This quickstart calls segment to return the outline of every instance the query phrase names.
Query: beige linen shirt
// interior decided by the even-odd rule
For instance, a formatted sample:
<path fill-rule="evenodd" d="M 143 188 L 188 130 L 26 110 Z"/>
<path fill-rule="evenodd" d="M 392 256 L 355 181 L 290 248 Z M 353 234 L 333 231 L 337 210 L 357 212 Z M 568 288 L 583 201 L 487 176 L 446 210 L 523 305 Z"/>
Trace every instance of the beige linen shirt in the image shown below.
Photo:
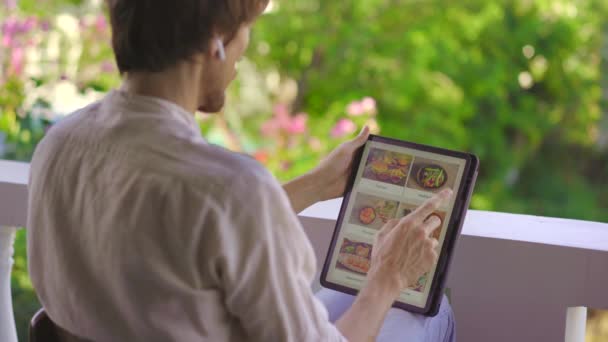
<path fill-rule="evenodd" d="M 315 273 L 316 262 L 312 248 L 280 184 L 255 160 L 207 143 L 202 138 L 192 115 L 175 104 L 159 99 L 113 91 L 103 99 L 67 117 L 51 129 L 37 148 L 31 164 L 28 222 L 28 258 L 31 277 L 39 298 L 53 321 L 79 338 L 97 341 L 340 341 L 345 339 L 328 320 L 327 311 L 311 292 L 310 285 Z"/>

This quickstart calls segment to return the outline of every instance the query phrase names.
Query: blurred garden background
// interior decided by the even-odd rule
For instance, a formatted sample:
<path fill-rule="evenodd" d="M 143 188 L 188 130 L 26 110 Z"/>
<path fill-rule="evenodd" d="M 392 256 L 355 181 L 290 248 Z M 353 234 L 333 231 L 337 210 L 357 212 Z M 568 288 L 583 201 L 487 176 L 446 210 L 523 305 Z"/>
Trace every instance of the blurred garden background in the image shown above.
<path fill-rule="evenodd" d="M 604 0 L 514 0 L 510 1 L 384 0 L 332 1 L 316 0 L 275 0 L 254 27 L 247 57 L 239 64 L 239 76 L 229 91 L 229 102 L 222 115 L 197 114 L 202 132 L 209 141 L 253 155 L 283 181 L 309 170 L 329 151 L 353 135 L 365 124 L 382 135 L 476 153 L 481 159 L 481 172 L 472 205 L 474 209 L 500 211 L 608 222 L 608 3 Z M 27 161 L 50 125 L 77 109 L 96 100 L 120 84 L 110 45 L 110 29 L 101 0 L 3 0 L 0 6 L 0 158 Z M 17 235 L 13 280 L 14 307 L 21 341 L 26 339 L 26 323 L 39 306 L 27 274 L 24 231 Z"/>

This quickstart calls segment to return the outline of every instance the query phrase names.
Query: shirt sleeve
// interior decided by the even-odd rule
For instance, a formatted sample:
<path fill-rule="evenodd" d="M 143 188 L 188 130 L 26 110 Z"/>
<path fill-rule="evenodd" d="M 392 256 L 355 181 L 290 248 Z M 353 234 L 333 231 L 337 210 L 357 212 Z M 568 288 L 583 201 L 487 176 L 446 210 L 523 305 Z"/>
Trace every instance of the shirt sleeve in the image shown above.
<path fill-rule="evenodd" d="M 237 317 L 247 336 L 256 341 L 347 341 L 329 320 L 327 310 L 312 292 L 311 283 L 316 271 L 316 261 L 312 247 L 282 187 L 273 179 L 239 181 L 240 185 L 231 187 L 235 191 L 240 191 L 239 199 L 230 211 L 232 224 L 228 227 L 224 227 L 222 243 L 224 249 L 221 279 L 225 293 L 225 303 L 229 312 Z"/>

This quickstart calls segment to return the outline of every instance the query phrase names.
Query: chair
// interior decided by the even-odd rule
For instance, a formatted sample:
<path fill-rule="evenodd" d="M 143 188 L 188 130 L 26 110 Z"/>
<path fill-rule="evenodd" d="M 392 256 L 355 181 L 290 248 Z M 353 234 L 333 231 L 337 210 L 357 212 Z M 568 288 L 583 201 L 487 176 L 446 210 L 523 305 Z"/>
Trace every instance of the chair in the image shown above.
<path fill-rule="evenodd" d="M 44 309 L 45 308 L 41 308 L 33 317 L 30 323 L 29 330 L 29 342 L 58 342 L 60 341 L 57 327 L 51 320 Z"/>

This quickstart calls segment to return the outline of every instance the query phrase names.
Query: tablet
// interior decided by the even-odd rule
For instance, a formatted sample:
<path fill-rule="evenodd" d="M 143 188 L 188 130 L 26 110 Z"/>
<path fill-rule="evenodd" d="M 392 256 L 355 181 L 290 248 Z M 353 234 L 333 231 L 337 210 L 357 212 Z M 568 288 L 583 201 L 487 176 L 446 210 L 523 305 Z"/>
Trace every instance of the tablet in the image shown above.
<path fill-rule="evenodd" d="M 367 272 L 370 267 L 374 237 L 388 220 L 406 216 L 442 189 L 451 188 L 454 193 L 450 200 L 434 213 L 443 223 L 432 235 L 439 241 L 440 252 L 437 262 L 431 270 L 420 278 L 414 286 L 402 290 L 393 306 L 432 317 L 438 312 L 453 251 L 465 217 L 478 172 L 478 158 L 471 154 L 444 149 L 372 135 L 365 145 L 357 152 L 330 246 L 323 268 L 320 280 L 324 287 L 355 295 L 364 285 Z"/>

